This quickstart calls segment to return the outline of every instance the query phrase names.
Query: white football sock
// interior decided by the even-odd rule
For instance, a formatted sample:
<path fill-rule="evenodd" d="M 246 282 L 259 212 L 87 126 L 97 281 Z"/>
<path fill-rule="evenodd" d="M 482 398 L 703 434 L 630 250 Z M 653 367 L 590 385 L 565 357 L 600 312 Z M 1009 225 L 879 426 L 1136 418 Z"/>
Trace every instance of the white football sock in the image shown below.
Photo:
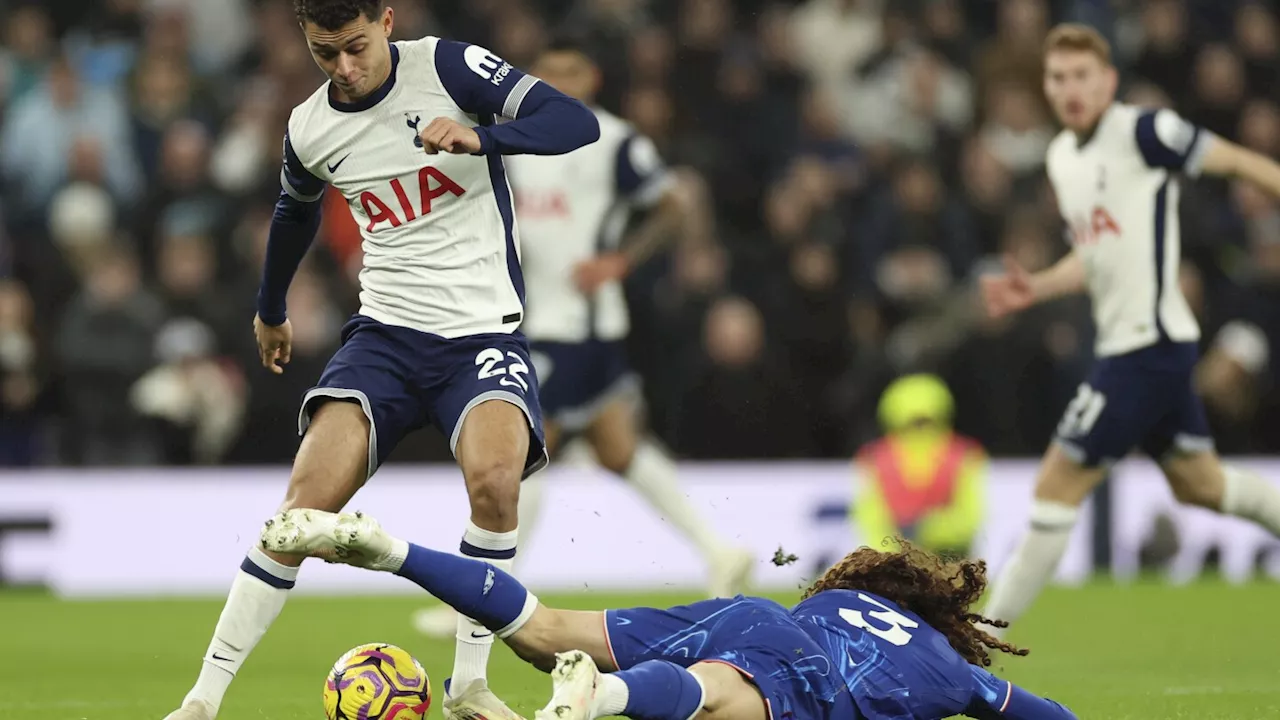
<path fill-rule="evenodd" d="M 245 660 L 281 611 L 298 575 L 298 568 L 283 565 L 271 559 L 256 546 L 249 551 L 234 580 L 205 656 L 197 682 L 184 699 L 184 703 L 197 699 L 208 702 L 216 713 L 232 680 Z"/>
<path fill-rule="evenodd" d="M 629 697 L 629 688 L 623 680 L 611 674 L 602 674 L 597 685 L 593 711 L 594 718 L 617 716 L 622 714 L 626 707 Z"/>
<path fill-rule="evenodd" d="M 1058 502 L 1035 500 L 1031 509 L 1029 530 L 992 587 L 990 597 L 982 614 L 992 619 L 1013 623 L 1026 611 L 1051 578 L 1066 550 L 1071 533 L 1079 514 L 1078 508 Z"/>
<path fill-rule="evenodd" d="M 677 479 L 677 467 L 673 460 L 650 441 L 643 441 L 637 447 L 631 463 L 623 477 L 632 486 L 670 523 L 696 545 L 705 558 L 710 560 L 724 548 L 720 539 L 692 506 Z"/>
<path fill-rule="evenodd" d="M 494 640 L 494 634 L 482 625 L 459 613 L 457 625 L 455 659 L 451 682 L 451 689 L 455 695 L 463 690 L 473 681 L 487 679 L 487 664 Z M 469 521 L 461 545 L 461 555 L 483 560 L 502 570 L 510 573 L 513 567 L 517 544 L 518 530 L 500 533 L 482 529 Z"/>
<path fill-rule="evenodd" d="M 527 550 L 530 541 L 533 537 L 540 515 L 540 510 L 545 488 L 544 475 L 539 473 L 525 480 L 521 485 L 518 504 L 518 524 L 521 538 L 520 545 Z"/>
<path fill-rule="evenodd" d="M 1280 488 L 1255 474 L 1230 465 L 1224 465 L 1225 483 L 1221 507 L 1223 513 L 1251 520 L 1261 525 L 1274 535 L 1280 535 Z"/>

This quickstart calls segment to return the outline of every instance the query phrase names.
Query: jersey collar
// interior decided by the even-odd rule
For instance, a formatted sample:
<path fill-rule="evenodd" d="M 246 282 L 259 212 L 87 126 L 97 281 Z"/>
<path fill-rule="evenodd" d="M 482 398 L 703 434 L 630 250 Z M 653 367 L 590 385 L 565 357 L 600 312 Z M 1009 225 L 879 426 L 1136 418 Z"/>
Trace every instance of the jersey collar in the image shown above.
<path fill-rule="evenodd" d="M 1076 135 L 1076 151 L 1082 151 L 1092 142 L 1108 119 L 1112 115 L 1112 111 L 1116 107 L 1114 102 L 1106 108 L 1092 128 L 1085 135 Z"/>
<path fill-rule="evenodd" d="M 351 113 L 367 110 L 375 106 L 387 96 L 395 86 L 399 56 L 399 51 L 395 43 L 390 43 L 391 63 L 391 69 L 387 79 L 373 92 L 358 101 L 347 103 L 336 100 L 331 89 L 326 94 L 330 105 L 334 110 Z"/>

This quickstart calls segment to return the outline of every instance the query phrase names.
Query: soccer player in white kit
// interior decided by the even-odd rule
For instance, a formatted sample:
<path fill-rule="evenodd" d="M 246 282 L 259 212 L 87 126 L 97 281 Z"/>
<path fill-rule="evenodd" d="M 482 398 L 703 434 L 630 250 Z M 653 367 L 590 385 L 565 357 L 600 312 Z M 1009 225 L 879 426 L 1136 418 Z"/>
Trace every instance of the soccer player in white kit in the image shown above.
<path fill-rule="evenodd" d="M 589 54 L 571 38 L 558 38 L 542 54 L 531 71 L 546 83 L 592 107 L 601 125 L 601 140 L 565 155 L 512 157 L 507 163 L 515 196 L 528 298 L 522 331 L 530 338 L 544 416 L 548 451 L 554 453 L 563 436 L 581 435 L 589 442 L 600 465 L 626 481 L 701 552 L 708 570 L 708 595 L 725 598 L 744 591 L 754 562 L 750 554 L 723 541 L 693 508 L 678 483 L 675 463 L 654 441 L 645 438 L 637 422 L 640 383 L 628 364 L 625 342 L 630 323 L 621 280 L 629 270 L 648 258 L 698 210 L 699 187 L 666 168 L 654 144 L 627 122 L 595 106 L 601 73 Z M 455 610 L 443 605 L 415 613 L 414 627 L 433 638 L 451 632 Z M 543 481 L 535 476 L 522 485 L 519 514 L 523 536 L 529 537 Z M 651 212 L 634 232 L 626 234 L 628 221 L 637 209 Z"/>
<path fill-rule="evenodd" d="M 1017 621 L 1048 581 L 1064 553 L 1082 502 L 1103 478 L 1109 466 L 1138 446 L 1158 462 L 1176 498 L 1181 502 L 1252 520 L 1280 535 L 1280 489 L 1261 478 L 1222 463 L 1214 449 L 1203 407 L 1192 385 L 1200 329 L 1179 287 L 1180 233 L 1178 216 L 1179 176 L 1194 177 L 1202 173 L 1244 179 L 1280 198 L 1280 165 L 1191 124 L 1169 109 L 1147 110 L 1115 102 L 1118 78 L 1105 39 L 1090 27 L 1070 23 L 1053 29 L 1046 42 L 1044 90 L 1064 129 L 1047 150 L 1047 170 L 1062 215 L 1070 229 L 1072 251 L 1051 268 L 1031 275 L 1009 260 L 1005 274 L 983 277 L 980 285 L 988 312 L 996 318 L 1056 297 L 1088 291 L 1098 332 L 1095 367 L 1064 415 L 1037 477 L 1029 531 L 993 586 L 984 615 L 1009 622 Z"/>
<path fill-rule="evenodd" d="M 546 463 L 536 380 L 521 325 L 524 293 L 513 204 L 502 155 L 566 153 L 599 139 L 599 123 L 586 107 L 476 46 L 436 38 L 390 43 L 394 12 L 379 0 L 294 0 L 309 49 L 330 80 L 291 113 L 285 140 L 282 186 L 271 229 L 254 327 L 263 365 L 278 374 L 289 361 L 291 329 L 284 310 L 288 286 L 319 225 L 320 200 L 328 184 L 344 194 L 363 234 L 360 310 L 342 330 L 342 345 L 302 403 L 298 427 L 303 436 L 280 512 L 339 511 L 410 431 L 431 423 L 447 435 L 466 482 L 472 511 L 460 552 L 509 569 L 516 553 L 518 493 L 521 479 Z M 170 720 L 211 720 L 236 672 L 279 613 L 297 577 L 299 558 L 253 547 L 241 564 L 195 684 Z M 487 687 L 486 666 L 494 635 L 468 618 L 459 618 L 454 673 L 445 684 L 445 718 L 516 718 Z"/>

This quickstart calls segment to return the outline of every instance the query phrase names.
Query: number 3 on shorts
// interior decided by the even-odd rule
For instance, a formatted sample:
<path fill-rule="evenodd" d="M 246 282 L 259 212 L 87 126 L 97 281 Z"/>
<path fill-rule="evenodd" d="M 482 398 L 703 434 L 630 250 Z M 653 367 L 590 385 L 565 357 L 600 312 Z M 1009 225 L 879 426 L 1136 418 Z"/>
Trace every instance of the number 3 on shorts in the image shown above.
<path fill-rule="evenodd" d="M 529 367 L 517 353 L 509 351 L 504 355 L 502 351 L 496 348 L 487 348 L 479 353 L 475 359 L 475 365 L 480 367 L 477 377 L 481 380 L 499 377 L 499 384 L 504 386 L 520 388 L 522 392 L 527 392 L 529 388 L 528 381 L 525 376 L 529 373 Z"/>

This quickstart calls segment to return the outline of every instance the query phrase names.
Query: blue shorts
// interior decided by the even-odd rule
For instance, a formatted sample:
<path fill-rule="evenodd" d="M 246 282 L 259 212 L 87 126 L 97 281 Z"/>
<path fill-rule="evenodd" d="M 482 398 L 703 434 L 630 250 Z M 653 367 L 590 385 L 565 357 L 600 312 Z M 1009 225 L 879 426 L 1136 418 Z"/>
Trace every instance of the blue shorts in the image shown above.
<path fill-rule="evenodd" d="M 1123 458 L 1136 446 L 1158 461 L 1171 451 L 1196 452 L 1212 449 L 1213 444 L 1203 405 L 1193 386 L 1193 373 L 1199 356 L 1196 344 L 1165 342 L 1122 355 L 1103 358 L 1097 362 L 1087 382 L 1081 385 L 1075 399 L 1069 404 L 1059 425 L 1056 440 L 1073 459 L 1088 467 L 1107 465 Z"/>
<path fill-rule="evenodd" d="M 823 649 L 794 621 L 785 607 L 766 599 L 739 596 L 731 599 L 716 599 L 668 609 L 640 608 L 605 611 L 606 636 L 611 656 L 620 670 L 651 660 L 666 660 L 686 668 L 701 662 L 720 662 L 735 668 L 759 689 L 765 701 L 769 720 L 823 720 L 832 716 L 834 708 L 853 710 L 847 687 Z"/>
<path fill-rule="evenodd" d="M 638 388 L 638 380 L 629 366 L 624 342 L 591 339 L 580 343 L 532 341 L 532 358 L 540 379 L 540 403 L 547 417 L 572 433 L 585 429 L 608 402 Z"/>
<path fill-rule="evenodd" d="M 547 464 L 536 375 L 530 363 L 527 342 L 521 334 L 485 334 L 448 339 L 407 328 L 387 325 L 357 314 L 341 330 L 341 347 L 330 360 L 316 386 L 305 394 L 299 416 L 299 434 L 304 433 L 317 406 L 332 399 L 358 402 L 370 421 L 368 472 L 371 476 L 405 435 L 431 423 L 450 438 L 450 449 L 455 452 L 462 423 L 471 409 L 488 399 L 504 400 L 522 409 L 530 426 L 530 442 L 524 477 Z"/>

